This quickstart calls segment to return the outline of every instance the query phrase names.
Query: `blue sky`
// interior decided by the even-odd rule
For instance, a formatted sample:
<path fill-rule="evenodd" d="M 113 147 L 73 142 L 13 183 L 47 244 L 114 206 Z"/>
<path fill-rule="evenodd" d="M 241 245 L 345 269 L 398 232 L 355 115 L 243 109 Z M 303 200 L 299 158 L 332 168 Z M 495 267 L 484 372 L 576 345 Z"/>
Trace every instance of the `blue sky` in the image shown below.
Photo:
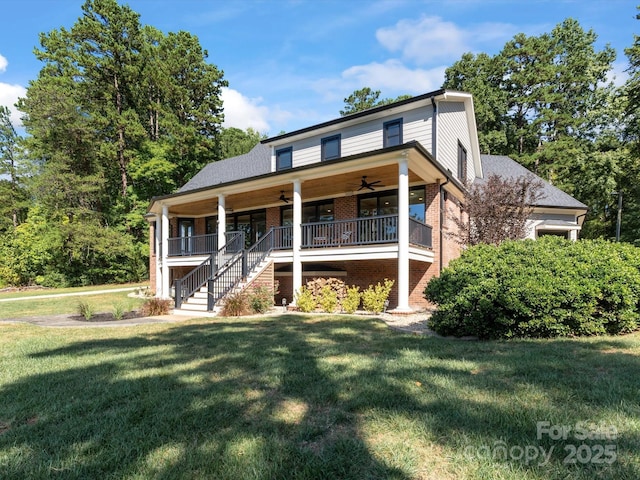
<path fill-rule="evenodd" d="M 141 15 L 141 23 L 151 25 L 165 32 L 184 30 L 196 35 L 209 54 L 209 61 L 224 71 L 230 87 L 224 91 L 225 126 L 251 127 L 270 135 L 305 127 L 337 117 L 344 104 L 343 99 L 356 89 L 368 86 L 382 91 L 382 97 L 395 97 L 401 94 L 421 94 L 441 88 L 445 70 L 465 52 L 496 54 L 517 32 L 533 35 L 549 32 L 566 18 L 576 18 L 585 30 L 593 29 L 598 36 L 597 49 L 609 43 L 618 53 L 615 69 L 616 83 L 624 82 L 627 62 L 623 49 L 632 45 L 640 22 L 635 19 L 637 2 L 632 0 L 337 0 L 121 0 Z M 43 66 L 32 53 L 39 42 L 38 35 L 61 27 L 70 28 L 81 14 L 82 0 L 0 0 L 0 104 L 11 107 Z M 18 124 L 19 113 L 15 112 L 13 117 Z"/>

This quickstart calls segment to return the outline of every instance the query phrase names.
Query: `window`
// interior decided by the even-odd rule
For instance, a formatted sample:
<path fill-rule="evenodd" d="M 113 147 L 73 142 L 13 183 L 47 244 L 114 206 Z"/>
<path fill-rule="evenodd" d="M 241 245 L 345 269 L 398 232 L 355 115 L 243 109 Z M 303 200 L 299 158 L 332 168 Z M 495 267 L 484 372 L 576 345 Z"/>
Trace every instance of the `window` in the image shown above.
<path fill-rule="evenodd" d="M 287 148 L 281 149 L 276 151 L 276 170 L 278 171 L 292 168 L 292 146 Z"/>
<path fill-rule="evenodd" d="M 402 119 L 399 119 L 383 123 L 383 130 L 384 134 L 383 141 L 383 147 L 389 147 L 399 145 L 401 145 L 403 141 L 402 138 Z"/>
<path fill-rule="evenodd" d="M 265 209 L 242 213 L 236 213 L 226 216 L 226 232 L 237 231 L 241 231 L 245 233 L 245 248 L 248 248 L 263 236 L 266 232 L 266 210 Z"/>
<path fill-rule="evenodd" d="M 215 234 L 217 231 L 217 220 L 218 222 L 217 216 L 209 216 L 211 217 L 206 217 L 205 223 L 206 227 L 206 234 Z"/>
<path fill-rule="evenodd" d="M 459 141 L 458 144 L 458 178 L 464 182 L 466 182 L 467 176 L 467 151 Z"/>
<path fill-rule="evenodd" d="M 334 220 L 334 204 L 333 199 L 315 202 L 305 203 L 304 202 L 302 210 L 302 223 L 330 222 Z M 283 206 L 281 209 L 281 225 L 288 226 L 293 224 L 293 206 Z"/>
<path fill-rule="evenodd" d="M 322 161 L 329 160 L 338 159 L 341 155 L 341 136 L 340 134 L 329 137 L 323 138 L 321 141 L 321 157 Z"/>

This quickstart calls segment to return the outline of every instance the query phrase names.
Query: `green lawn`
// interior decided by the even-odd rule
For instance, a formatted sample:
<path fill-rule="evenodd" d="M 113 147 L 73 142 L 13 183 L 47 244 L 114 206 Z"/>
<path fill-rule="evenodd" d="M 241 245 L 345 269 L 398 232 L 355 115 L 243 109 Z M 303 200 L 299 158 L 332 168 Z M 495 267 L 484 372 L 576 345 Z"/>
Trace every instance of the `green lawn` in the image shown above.
<path fill-rule="evenodd" d="M 261 318 L 201 319 L 169 324 L 111 328 L 41 328 L 29 325 L 0 323 L 0 479 L 186 479 L 369 478 L 392 479 L 640 479 L 640 334 L 618 337 L 534 341 L 478 342 L 447 340 L 392 332 L 379 320 L 360 317 L 286 315 Z M 538 436 L 538 421 L 551 428 L 572 427 L 566 439 L 555 439 L 545 432 Z M 592 435 L 610 435 L 611 426 L 618 430 L 614 438 L 577 439 L 583 427 Z M 551 453 L 546 464 L 539 453 L 541 448 Z"/>
<path fill-rule="evenodd" d="M 113 292 L 108 291 L 131 287 L 147 286 L 145 284 L 123 284 L 100 286 L 67 288 L 63 289 L 48 289 L 31 291 L 4 293 L 0 293 L 0 300 L 12 298 L 25 298 L 25 300 L 13 301 L 0 301 L 0 319 L 20 318 L 30 316 L 42 316 L 62 314 L 79 314 L 78 306 L 80 302 L 85 302 L 91 306 L 95 313 L 103 312 L 111 314 L 116 306 L 121 307 L 127 311 L 137 309 L 144 303 L 144 299 L 128 297 L 131 291 Z M 55 298 L 39 298 L 46 295 L 59 294 L 71 294 L 83 293 L 82 295 L 66 296 Z M 89 295 L 85 293 L 94 291 L 107 291 L 108 293 L 99 293 Z"/>

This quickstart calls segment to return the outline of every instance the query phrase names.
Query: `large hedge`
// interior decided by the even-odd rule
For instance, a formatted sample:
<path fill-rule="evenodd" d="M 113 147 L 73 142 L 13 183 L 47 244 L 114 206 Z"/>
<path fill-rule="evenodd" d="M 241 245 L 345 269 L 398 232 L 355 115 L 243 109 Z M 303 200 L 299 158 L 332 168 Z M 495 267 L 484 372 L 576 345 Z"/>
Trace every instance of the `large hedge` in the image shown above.
<path fill-rule="evenodd" d="M 480 245 L 470 248 L 443 270 L 440 276 L 431 280 L 425 290 L 425 297 L 438 306 L 430 322 L 430 327 L 440 334 L 458 336 L 476 336 L 483 339 L 498 338 L 576 336 L 624 333 L 638 329 L 640 298 L 640 249 L 627 244 L 585 240 L 574 242 L 552 237 L 545 237 L 539 240 L 509 241 L 498 246 Z"/>

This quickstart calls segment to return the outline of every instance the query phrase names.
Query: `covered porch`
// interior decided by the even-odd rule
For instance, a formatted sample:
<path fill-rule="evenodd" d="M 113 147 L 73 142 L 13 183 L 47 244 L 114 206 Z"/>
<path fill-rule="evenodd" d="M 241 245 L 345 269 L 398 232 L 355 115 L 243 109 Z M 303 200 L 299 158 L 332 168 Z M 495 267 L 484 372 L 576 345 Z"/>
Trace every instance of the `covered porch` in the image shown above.
<path fill-rule="evenodd" d="M 247 180 L 170 196 L 157 200 L 153 207 L 155 211 L 156 291 L 158 296 L 168 298 L 170 289 L 169 267 L 180 265 L 195 265 L 198 260 L 217 251 L 225 244 L 227 231 L 243 231 L 247 250 L 269 231 L 271 247 L 280 262 L 291 262 L 293 292 L 302 286 L 302 262 L 339 257 L 343 259 L 392 258 L 397 260 L 398 311 L 410 311 L 408 300 L 409 259 L 431 262 L 437 260 L 439 222 L 441 194 L 444 188 L 456 192 L 459 186 L 448 182 L 447 175 L 432 160 L 418 144 L 373 155 L 361 156 L 286 170 Z M 184 218 L 193 224 L 191 228 L 181 228 Z M 374 185 L 363 188 L 361 181 L 365 179 Z"/>

